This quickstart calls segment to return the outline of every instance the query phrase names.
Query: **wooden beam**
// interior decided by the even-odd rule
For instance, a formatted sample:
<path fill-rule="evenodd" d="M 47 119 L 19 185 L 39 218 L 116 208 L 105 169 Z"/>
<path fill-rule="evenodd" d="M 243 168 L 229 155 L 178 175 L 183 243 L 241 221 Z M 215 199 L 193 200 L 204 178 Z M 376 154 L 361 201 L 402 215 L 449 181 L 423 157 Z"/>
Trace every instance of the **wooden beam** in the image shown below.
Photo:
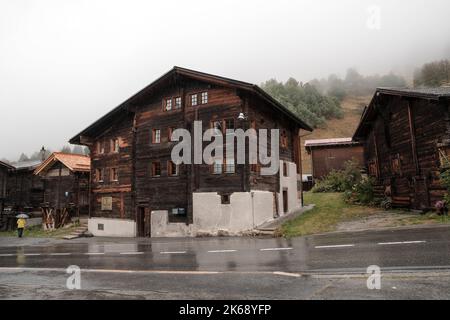
<path fill-rule="evenodd" d="M 411 149 L 416 172 L 416 176 L 420 173 L 420 169 L 418 160 L 416 144 L 415 129 L 413 117 L 413 113 L 411 105 L 409 100 L 407 100 L 408 119 L 409 123 L 409 127 L 411 143 Z"/>

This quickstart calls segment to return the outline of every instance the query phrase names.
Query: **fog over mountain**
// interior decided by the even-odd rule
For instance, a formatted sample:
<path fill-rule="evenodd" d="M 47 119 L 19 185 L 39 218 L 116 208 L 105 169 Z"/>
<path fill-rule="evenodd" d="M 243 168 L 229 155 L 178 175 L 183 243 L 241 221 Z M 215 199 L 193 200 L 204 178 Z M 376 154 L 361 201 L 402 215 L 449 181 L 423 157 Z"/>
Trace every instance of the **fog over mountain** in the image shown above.
<path fill-rule="evenodd" d="M 414 69 L 427 62 L 450 57 L 450 2 L 446 0 L 378 1 L 355 0 L 275 1 L 193 1 L 41 0 L 0 0 L 0 158 L 16 160 L 22 152 L 33 153 L 43 145 L 54 150 L 62 147 L 74 135 L 175 65 L 181 66 L 259 84 L 273 78 L 283 82 L 292 77 L 300 81 L 327 78 L 331 73 L 344 77 L 348 68 L 355 68 L 362 75 L 397 73 L 411 80 Z"/>

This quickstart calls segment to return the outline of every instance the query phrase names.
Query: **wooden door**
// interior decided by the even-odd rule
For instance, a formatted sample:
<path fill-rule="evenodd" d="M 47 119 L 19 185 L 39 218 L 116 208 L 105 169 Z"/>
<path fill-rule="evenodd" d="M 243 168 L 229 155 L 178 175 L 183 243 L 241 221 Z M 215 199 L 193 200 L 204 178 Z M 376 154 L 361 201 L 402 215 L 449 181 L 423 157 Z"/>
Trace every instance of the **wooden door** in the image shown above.
<path fill-rule="evenodd" d="M 151 213 L 149 208 L 145 208 L 145 212 L 144 227 L 144 236 L 147 237 L 151 237 Z"/>
<path fill-rule="evenodd" d="M 425 209 L 430 208 L 430 203 L 428 191 L 427 179 L 424 177 L 415 177 L 413 180 L 413 187 L 414 191 L 413 206 L 416 209 L 422 210 Z"/>
<path fill-rule="evenodd" d="M 136 233 L 137 237 L 144 237 L 145 235 L 145 208 L 143 207 L 139 207 L 137 208 L 136 217 L 136 227 L 137 231 Z"/>
<path fill-rule="evenodd" d="M 283 190 L 283 213 L 287 213 L 288 211 L 288 194 L 287 190 Z"/>

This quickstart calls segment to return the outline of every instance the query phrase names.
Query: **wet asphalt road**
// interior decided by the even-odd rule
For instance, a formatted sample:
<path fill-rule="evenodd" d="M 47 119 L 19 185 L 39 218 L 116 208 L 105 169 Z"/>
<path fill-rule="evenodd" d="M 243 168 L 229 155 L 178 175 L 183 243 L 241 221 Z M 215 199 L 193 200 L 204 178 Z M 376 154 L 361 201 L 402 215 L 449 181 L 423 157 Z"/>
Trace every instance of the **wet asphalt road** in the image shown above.
<path fill-rule="evenodd" d="M 22 239 L 0 238 L 0 299 L 218 299 L 450 299 L 450 226 L 440 227 L 328 234 L 290 239 L 256 238 L 136 239 L 93 238 L 68 241 L 49 239 Z M 68 290 L 66 286 L 66 269 L 70 264 L 81 267 L 82 290 Z M 382 290 L 368 290 L 366 283 L 367 277 L 366 270 L 369 265 L 379 265 L 382 272 Z"/>
<path fill-rule="evenodd" d="M 271 272 L 275 271 L 292 272 L 340 272 L 365 271 L 369 265 L 377 265 L 387 270 L 405 270 L 450 269 L 450 227 L 396 230 L 330 234 L 289 239 L 225 238 L 169 239 L 80 239 L 76 241 L 57 242 L 45 244 L 18 246 L 20 239 L 14 239 L 13 243 L 7 239 L 0 238 L 0 267 L 55 268 L 65 268 L 70 265 L 76 265 L 82 268 L 116 270 L 153 270 L 232 271 Z"/>

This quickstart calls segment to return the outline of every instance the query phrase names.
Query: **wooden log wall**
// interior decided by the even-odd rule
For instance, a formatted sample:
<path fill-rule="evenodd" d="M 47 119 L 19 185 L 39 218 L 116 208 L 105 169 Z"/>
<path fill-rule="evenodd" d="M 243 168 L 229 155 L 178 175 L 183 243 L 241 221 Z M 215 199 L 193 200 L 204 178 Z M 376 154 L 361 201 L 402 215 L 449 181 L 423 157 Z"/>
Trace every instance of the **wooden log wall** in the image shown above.
<path fill-rule="evenodd" d="M 439 181 L 439 152 L 436 143 L 444 137 L 445 131 L 446 106 L 438 102 L 415 98 L 405 98 L 394 96 L 381 98 L 377 106 L 378 115 L 372 125 L 372 130 L 367 136 L 365 143 L 365 159 L 369 167 L 372 163 L 374 169 L 378 166 L 378 183 L 386 187 L 391 186 L 392 196 L 403 200 L 408 199 L 410 207 L 416 209 L 425 209 L 433 207 L 436 201 L 442 199 L 443 191 Z M 375 176 L 374 170 L 370 173 Z"/>
<path fill-rule="evenodd" d="M 202 121 L 204 131 L 210 128 L 213 121 L 234 120 L 235 128 L 249 128 L 254 124 L 256 129 L 265 128 L 269 129 L 277 128 L 285 131 L 287 146 L 280 149 L 280 159 L 294 161 L 293 145 L 299 130 L 270 106 L 231 87 L 215 86 L 205 82 L 190 80 L 178 77 L 167 85 L 154 90 L 151 94 L 144 96 L 131 108 L 135 114 L 116 119 L 116 123 L 95 138 L 91 147 L 92 173 L 94 178 L 98 169 L 119 167 L 119 182 L 108 181 L 109 173 L 101 184 L 95 177 L 92 184 L 93 196 L 91 207 L 91 216 L 134 218 L 140 207 L 146 210 L 170 210 L 183 207 L 187 212 L 186 216 L 169 214 L 169 221 L 192 223 L 192 192 L 218 192 L 222 194 L 230 194 L 234 192 L 250 191 L 250 189 L 278 191 L 278 176 L 263 176 L 252 171 L 249 165 L 236 165 L 234 173 L 213 174 L 211 166 L 206 164 L 196 165 L 181 165 L 177 176 L 170 176 L 168 166 L 174 142 L 169 141 L 170 129 L 185 128 L 193 134 L 195 120 Z M 105 153 L 99 153 L 98 142 L 108 141 L 117 137 L 120 139 L 120 153 L 114 154 L 108 149 L 110 144 L 106 142 Z M 112 211 L 101 210 L 101 198 L 108 196 L 114 198 Z M 161 171 L 158 177 L 153 176 L 153 163 L 159 163 Z M 152 137 L 154 130 L 160 130 L 160 142 L 156 144 Z M 208 92 L 208 104 L 201 104 L 201 92 Z M 239 122 L 237 118 L 240 112 L 244 112 L 248 117 L 247 121 Z M 198 105 L 191 106 L 191 97 L 194 93 L 198 95 Z M 166 99 L 172 99 L 172 110 L 164 110 Z M 181 98 L 181 108 L 174 107 L 177 96 Z M 204 142 L 203 147 L 207 146 L 210 142 Z"/>

